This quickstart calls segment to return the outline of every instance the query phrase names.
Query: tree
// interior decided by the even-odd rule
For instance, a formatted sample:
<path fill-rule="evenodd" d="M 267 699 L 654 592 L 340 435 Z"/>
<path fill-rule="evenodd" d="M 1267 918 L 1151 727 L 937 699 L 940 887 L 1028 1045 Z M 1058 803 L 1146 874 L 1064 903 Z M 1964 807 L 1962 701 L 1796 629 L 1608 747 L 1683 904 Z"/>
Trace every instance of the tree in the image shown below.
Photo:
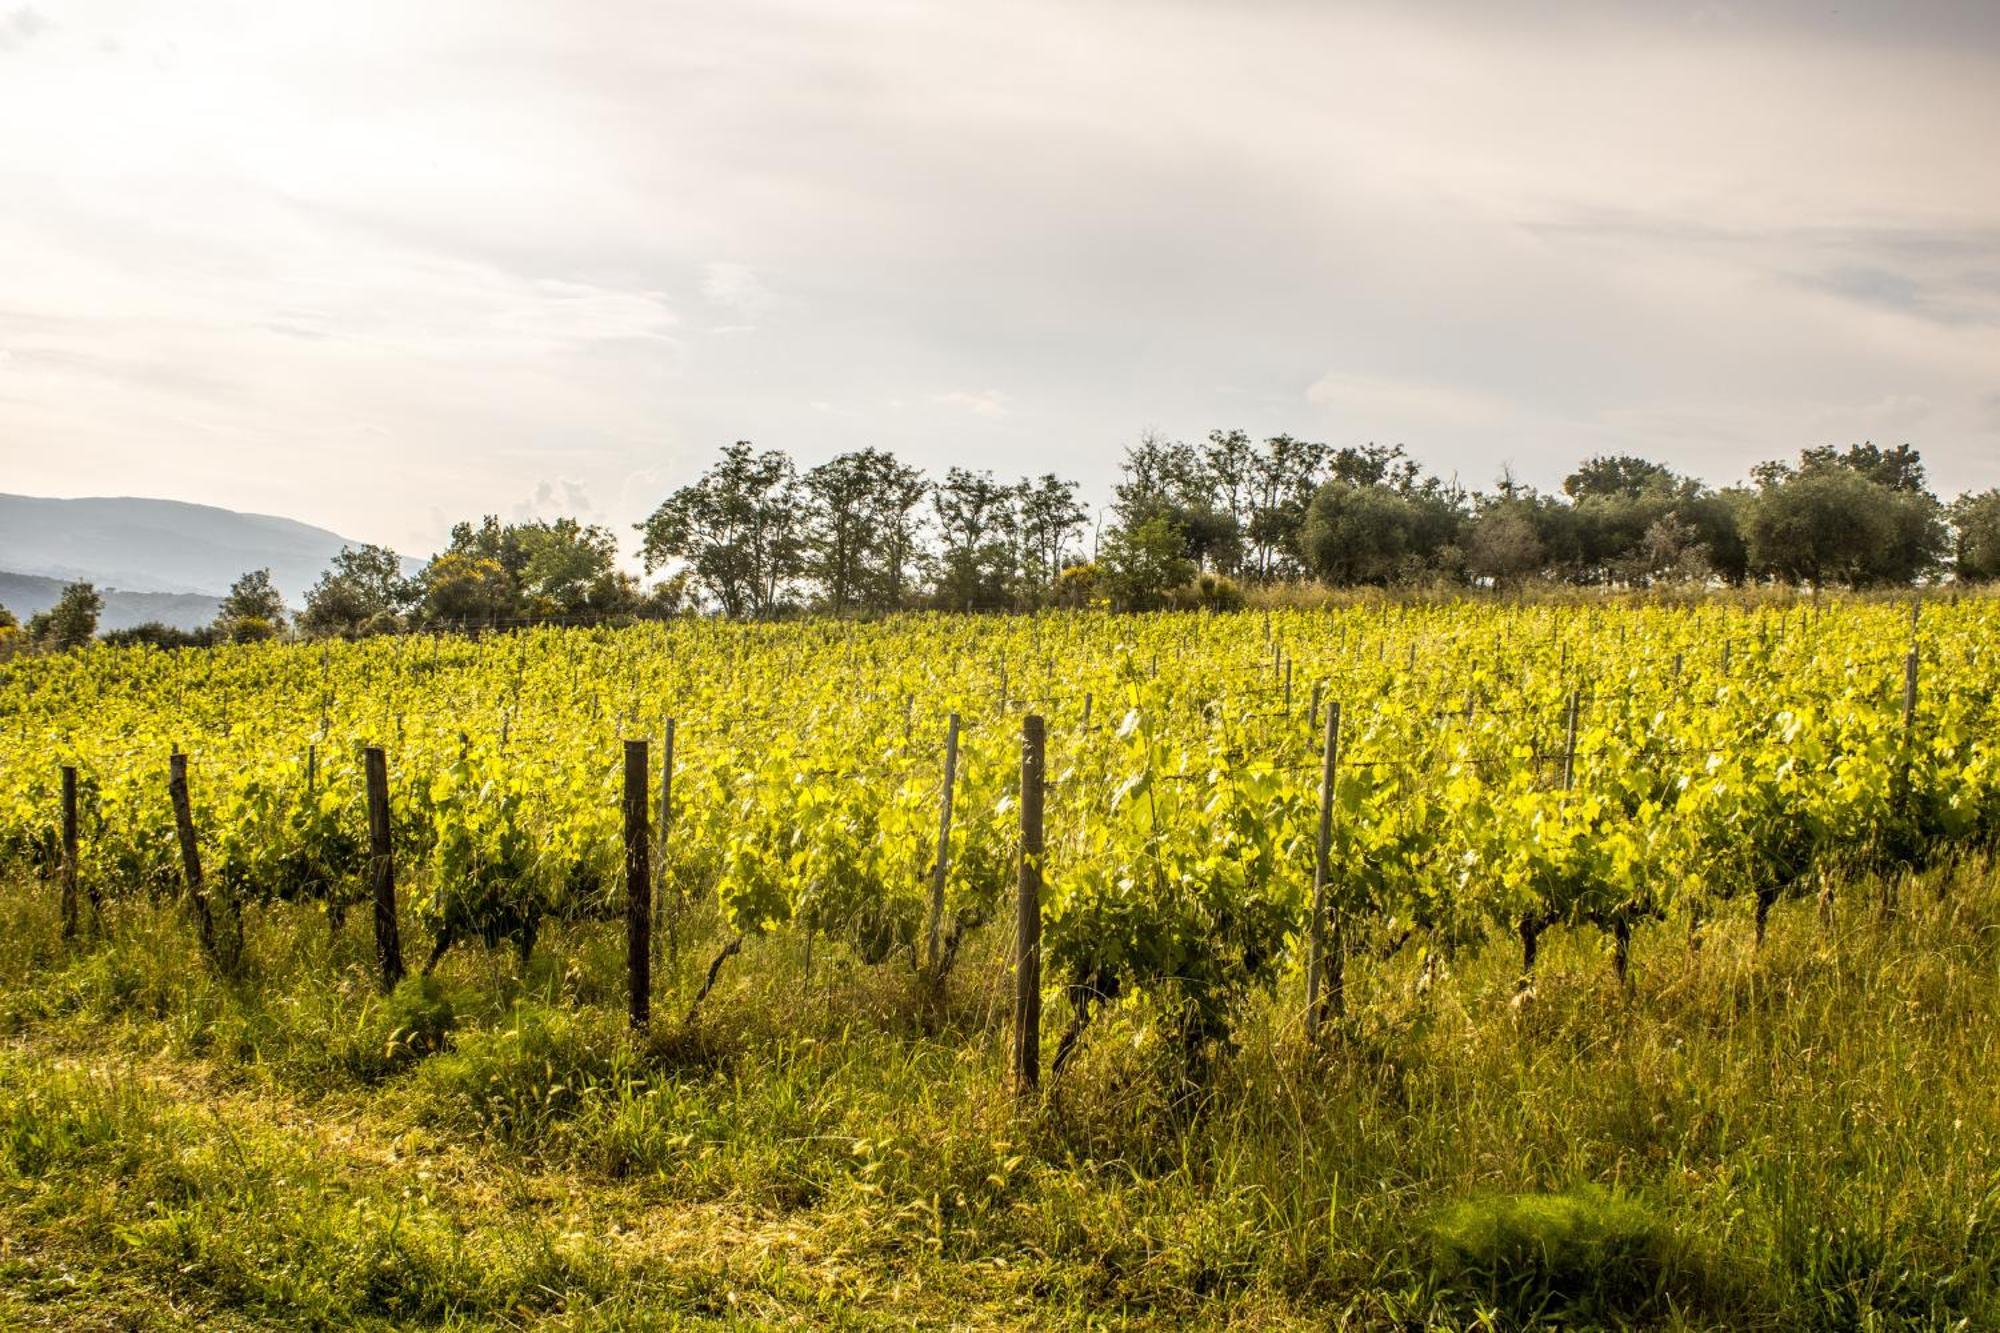
<path fill-rule="evenodd" d="M 1239 530 L 1247 530 L 1253 516 L 1257 491 L 1257 458 L 1249 434 L 1239 429 L 1211 431 L 1202 453 L 1202 463 L 1208 479 L 1208 491 L 1216 508 L 1231 518 Z"/>
<path fill-rule="evenodd" d="M 1016 579 L 1015 544 L 1017 537 L 1016 489 L 996 481 L 990 473 L 951 467 L 944 481 L 933 487 L 932 500 L 941 542 L 936 592 L 940 607 L 969 611 L 1002 609 L 1010 604 Z"/>
<path fill-rule="evenodd" d="M 57 602 L 48 610 L 31 617 L 26 633 L 37 643 L 65 650 L 87 645 L 94 636 L 104 600 L 91 582 L 80 581 L 66 584 Z"/>
<path fill-rule="evenodd" d="M 332 564 L 308 592 L 298 626 L 306 634 L 355 636 L 376 629 L 395 629 L 399 617 L 417 597 L 419 589 L 403 574 L 401 557 L 387 547 L 366 544 L 359 548 L 342 547 Z"/>
<path fill-rule="evenodd" d="M 1077 483 L 1059 479 L 1053 474 L 1045 474 L 1031 480 L 1024 478 L 1016 488 L 1017 528 L 1025 556 L 1020 562 L 1035 601 L 1040 602 L 1053 595 L 1055 577 L 1064 566 L 1067 544 L 1081 531 L 1088 514 L 1076 498 Z"/>
<path fill-rule="evenodd" d="M 1586 460 L 1564 480 L 1563 492 L 1574 500 L 1615 497 L 1636 498 L 1651 492 L 1674 489 L 1680 480 L 1668 466 L 1633 456 L 1594 456 Z"/>
<path fill-rule="evenodd" d="M 285 623 L 285 611 L 282 598 L 273 583 L 268 568 L 246 572 L 233 585 L 219 607 L 215 628 L 217 635 L 232 642 L 244 643 L 270 638 L 281 632 Z"/>
<path fill-rule="evenodd" d="M 1133 611 L 1153 610 L 1164 605 L 1171 591 L 1191 581 L 1197 570 L 1196 563 L 1185 554 L 1181 535 L 1169 518 L 1162 514 L 1146 519 L 1133 528 L 1113 530 L 1103 544 L 1097 564 L 1097 582 L 1115 609 Z"/>
<path fill-rule="evenodd" d="M 876 545 L 879 553 L 881 582 L 874 604 L 883 610 L 899 610 L 910 603 L 921 553 L 922 516 L 919 508 L 930 493 L 930 484 L 918 468 L 900 463 L 885 453 L 873 465 L 875 473 L 872 514 Z"/>
<path fill-rule="evenodd" d="M 1282 434 L 1265 439 L 1262 450 L 1251 460 L 1250 475 L 1253 497 L 1245 529 L 1248 545 L 1246 571 L 1263 581 L 1287 575 L 1303 561 L 1297 542 L 1309 506 L 1321 482 L 1329 455 L 1327 446 Z"/>
<path fill-rule="evenodd" d="M 1388 584 L 1400 576 L 1415 550 L 1420 519 L 1411 501 L 1380 484 L 1358 485 L 1337 479 L 1322 486 L 1312 501 L 1298 541 L 1307 567 L 1316 578 L 1333 585 Z"/>
<path fill-rule="evenodd" d="M 1467 537 L 1467 565 L 1471 573 L 1491 579 L 1495 587 L 1505 587 L 1542 570 L 1546 554 L 1534 517 L 1535 508 L 1530 500 L 1518 496 L 1491 501 L 1471 520 Z"/>
<path fill-rule="evenodd" d="M 1824 464 L 1770 472 L 1751 509 L 1747 533 L 1750 562 L 1754 572 L 1770 577 L 1820 586 L 1838 582 L 1853 587 L 1907 582 L 1935 568 L 1945 549 L 1945 533 L 1935 499 L 1924 493 L 1892 488 L 1857 468 Z"/>
<path fill-rule="evenodd" d="M 858 609 L 883 610 L 900 607 L 907 594 L 910 567 L 916 555 L 919 527 L 915 510 L 930 488 L 918 470 L 901 463 L 886 451 L 872 448 L 840 455 L 806 472 L 800 487 L 808 505 L 803 528 L 803 573 L 818 586 L 821 606 L 837 615 Z"/>
<path fill-rule="evenodd" d="M 642 556 L 648 573 L 672 560 L 684 561 L 702 588 L 727 616 L 765 615 L 774 610 L 788 582 L 802 570 L 804 539 L 795 471 L 788 456 L 776 451 L 754 452 L 750 442 L 740 440 L 722 450 L 722 459 L 693 483 L 671 494 L 638 529 L 643 535 Z"/>
<path fill-rule="evenodd" d="M 1165 517 L 1181 536 L 1184 554 L 1204 566 L 1224 570 L 1235 569 L 1241 561 L 1242 532 L 1235 516 L 1224 506 L 1216 478 L 1203 452 L 1185 443 L 1166 440 L 1148 431 L 1126 451 L 1123 479 L 1114 486 L 1115 529 L 1130 534 L 1153 517 Z"/>
<path fill-rule="evenodd" d="M 554 521 L 512 525 L 507 531 L 508 542 L 523 554 L 521 566 L 515 574 L 516 590 L 525 610 L 534 615 L 608 614 L 630 611 L 640 600 L 635 579 L 616 568 L 617 540 L 611 530 L 565 517 Z"/>
<path fill-rule="evenodd" d="M 1869 443 L 1849 446 L 1844 453 L 1826 445 L 1802 451 L 1798 470 L 1801 474 L 1838 467 L 1857 473 L 1890 490 L 1913 495 L 1926 493 L 1926 472 L 1919 452 L 1906 443 L 1890 450 L 1884 450 Z"/>
<path fill-rule="evenodd" d="M 1670 511 L 1650 525 L 1627 560 L 1627 568 L 1621 572 L 1627 582 L 1648 584 L 1662 582 L 1687 584 L 1706 582 L 1714 573 L 1705 544 L 1696 530 Z"/>
<path fill-rule="evenodd" d="M 105 633 L 100 639 L 105 645 L 116 647 L 130 647 L 146 645 L 165 650 L 211 647 L 217 640 L 217 630 L 211 626 L 188 631 L 156 620 Z"/>
<path fill-rule="evenodd" d="M 806 577 L 820 586 L 822 607 L 836 615 L 847 614 L 866 598 L 871 532 L 869 508 L 873 485 L 869 460 L 860 453 L 847 453 L 809 470 L 802 479 L 802 490 L 809 503 L 804 542 Z"/>
<path fill-rule="evenodd" d="M 424 617 L 432 623 L 485 623 L 512 618 L 516 606 L 514 582 L 498 559 L 449 550 L 436 556 L 426 567 L 421 577 Z"/>
<path fill-rule="evenodd" d="M 1990 489 L 1985 492 L 1961 495 L 1952 505 L 1949 512 L 1954 534 L 1955 571 L 1960 579 L 1975 581 L 2000 579 L 2000 489 Z"/>

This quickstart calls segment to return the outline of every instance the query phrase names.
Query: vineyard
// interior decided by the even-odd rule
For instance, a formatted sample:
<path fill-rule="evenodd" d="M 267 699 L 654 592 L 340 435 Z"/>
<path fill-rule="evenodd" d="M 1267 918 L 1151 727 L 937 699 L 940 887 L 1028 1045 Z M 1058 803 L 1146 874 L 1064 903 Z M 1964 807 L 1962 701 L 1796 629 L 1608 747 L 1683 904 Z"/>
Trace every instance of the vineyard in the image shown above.
<path fill-rule="evenodd" d="M 1024 723 L 1037 717 L 1045 739 L 1041 927 L 1047 969 L 1084 1023 L 1092 1006 L 1143 995 L 1185 1014 L 1193 1043 L 1226 1036 L 1233 1005 L 1291 972 L 1316 971 L 1308 1019 L 1344 1008 L 1344 955 L 1409 949 L 1428 959 L 1508 941 L 1531 973 L 1539 935 L 1557 925 L 1604 931 L 1620 971 L 1633 927 L 1674 916 L 1698 924 L 1736 898 L 1764 914 L 1784 894 L 1829 892 L 1834 875 L 1990 841 L 2000 829 L 2000 606 L 1973 599 L 1952 604 L 1678 610 L 1384 606 L 1332 615 L 920 620 L 771 627 L 708 624 L 166 654 L 106 651 L 16 662 L 0 682 L 0 851 L 53 880 L 65 868 L 62 770 L 74 769 L 74 876 L 92 904 L 180 892 L 187 876 L 167 780 L 170 755 L 184 768 L 191 826 L 219 913 L 232 921 L 270 899 L 321 899 L 334 922 L 369 892 L 365 749 L 385 752 L 389 847 L 435 961 L 454 942 L 512 943 L 525 960 L 544 920 L 622 915 L 627 889 L 622 742 L 658 737 L 649 876 L 658 942 L 676 953 L 719 924 L 729 949 L 786 931 L 945 983 L 961 940 L 1001 921 L 1017 879 Z"/>
<path fill-rule="evenodd" d="M 1718 600 L 1687 605 L 1368 602 L 1328 611 L 1129 617 L 1089 614 L 746 625 L 690 620 L 625 627 L 229 647 L 186 653 L 101 648 L 0 664 L 0 875 L 51 924 L 44 969 L 147 925 L 195 942 L 211 976 L 240 989 L 276 975 L 271 932 L 315 929 L 356 986 L 399 994 L 472 959 L 489 979 L 590 962 L 617 941 L 621 967 L 593 1001 L 664 1038 L 723 1040 L 780 969 L 805 989 L 836 974 L 899 996 L 941 1049 L 1012 1032 L 1008 1084 L 1059 1103 L 1066 1078 L 1141 1032 L 1171 1071 L 1173 1115 L 1200 1118 L 1237 1065 L 1314 1053 L 1333 1062 L 1464 975 L 1507 978 L 1487 1011 L 1520 1022 L 1558 945 L 1639 1009 L 1644 953 L 1698 960 L 1716 930 L 1741 930 L 1754 968 L 1770 923 L 1792 898 L 1828 940 L 1835 919 L 1886 922 L 1918 910 L 1916 884 L 1988 854 L 2000 830 L 2000 600 L 1935 595 L 1919 601 Z M 755 1024 L 783 1043 L 783 1017 Z"/>

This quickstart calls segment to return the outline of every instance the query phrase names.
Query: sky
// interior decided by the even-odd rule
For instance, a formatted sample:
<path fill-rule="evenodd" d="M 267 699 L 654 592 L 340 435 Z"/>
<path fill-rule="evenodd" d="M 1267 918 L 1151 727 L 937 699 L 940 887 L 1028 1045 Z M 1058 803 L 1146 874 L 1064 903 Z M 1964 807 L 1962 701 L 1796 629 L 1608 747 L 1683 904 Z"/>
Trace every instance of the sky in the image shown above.
<path fill-rule="evenodd" d="M 426 554 L 460 516 L 584 517 L 622 533 L 737 438 L 812 461 L 876 445 L 940 473 L 948 465 L 1074 477 L 1099 501 L 1141 431 L 1195 440 L 1220 427 L 1346 443 L 1399 443 L 1436 472 L 1486 487 L 1504 470 L 1545 487 L 1590 453 L 1640 452 L 1724 484 L 1811 444 L 1914 443 L 1942 493 L 2000 484 L 2000 4 L 1461 0 L 1381 4 L 1310 0 L 618 1 L 0 0 L 0 492 L 153 495 L 279 514 Z"/>

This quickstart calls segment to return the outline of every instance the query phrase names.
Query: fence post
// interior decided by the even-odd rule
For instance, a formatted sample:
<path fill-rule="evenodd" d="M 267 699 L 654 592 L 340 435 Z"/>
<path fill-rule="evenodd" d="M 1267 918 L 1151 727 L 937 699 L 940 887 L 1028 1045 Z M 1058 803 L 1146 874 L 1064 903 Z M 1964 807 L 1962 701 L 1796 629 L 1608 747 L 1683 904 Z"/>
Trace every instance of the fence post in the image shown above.
<path fill-rule="evenodd" d="M 1919 678 L 1919 651 L 1914 645 L 1908 651 L 1905 661 L 1905 675 L 1903 701 L 1903 726 L 1907 737 L 1913 730 Z"/>
<path fill-rule="evenodd" d="M 1313 685 L 1309 718 L 1309 728 L 1316 729 L 1318 725 L 1319 712 L 1321 705 L 1323 693 L 1323 682 L 1316 680 Z"/>
<path fill-rule="evenodd" d="M 1013 1071 L 1017 1095 L 1030 1095 L 1039 1086 L 1041 997 L 1040 893 L 1042 882 L 1044 779 L 1045 764 L 1043 718 L 1032 714 L 1023 718 L 1020 817 L 1020 848 L 1015 961 L 1016 965 L 1013 1046 Z"/>
<path fill-rule="evenodd" d="M 370 837 L 370 876 L 374 908 L 375 935 L 383 990 L 392 990 L 405 976 L 399 940 L 385 754 L 381 747 L 371 746 L 365 749 L 364 762 Z"/>
<path fill-rule="evenodd" d="M 948 718 L 938 840 L 932 873 L 926 953 L 927 967 L 932 983 L 936 984 L 939 974 L 944 894 L 949 862 L 949 840 L 952 823 L 955 779 L 961 718 L 953 711 Z"/>
<path fill-rule="evenodd" d="M 64 940 L 72 939 L 77 935 L 79 914 L 77 861 L 78 849 L 77 814 L 77 772 L 74 766 L 64 765 L 61 769 L 62 857 L 61 868 L 61 933 Z"/>
<path fill-rule="evenodd" d="M 1565 748 L 1562 771 L 1562 789 L 1566 791 L 1572 788 L 1574 777 L 1574 764 L 1576 751 L 1579 707 L 1579 692 L 1573 689 L 1569 696 L 1567 707 Z"/>
<path fill-rule="evenodd" d="M 652 881 L 649 865 L 648 799 L 649 793 L 647 742 L 642 739 L 625 741 L 623 811 L 626 871 L 628 994 L 628 1012 L 631 1029 L 642 1033 L 649 1025 L 651 988 L 651 931 L 650 908 Z"/>
<path fill-rule="evenodd" d="M 1344 1007 L 1343 964 L 1334 951 L 1339 942 L 1338 934 L 1329 941 L 1329 908 L 1332 813 L 1340 735 L 1341 706 L 1337 700 L 1328 704 L 1322 756 L 1322 774 L 1317 830 L 1309 945 L 1306 1023 L 1309 1036 L 1315 1036 L 1330 1007 L 1336 1014 Z"/>
<path fill-rule="evenodd" d="M 170 757 L 169 793 L 175 817 L 177 837 L 181 854 L 185 888 L 194 911 L 201 945 L 212 962 L 218 962 L 212 915 L 206 894 L 195 831 L 193 826 L 186 770 L 186 756 L 176 748 Z"/>

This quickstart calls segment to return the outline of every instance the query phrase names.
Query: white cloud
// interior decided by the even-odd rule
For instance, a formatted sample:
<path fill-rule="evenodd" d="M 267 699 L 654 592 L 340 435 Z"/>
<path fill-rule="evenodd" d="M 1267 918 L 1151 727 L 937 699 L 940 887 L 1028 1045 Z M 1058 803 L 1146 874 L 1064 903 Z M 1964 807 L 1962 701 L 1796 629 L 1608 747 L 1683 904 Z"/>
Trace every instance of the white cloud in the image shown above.
<path fill-rule="evenodd" d="M 509 513 L 515 522 L 549 521 L 563 517 L 572 517 L 586 523 L 596 521 L 600 517 L 583 484 L 572 477 L 540 480 L 529 499 L 515 504 Z"/>
<path fill-rule="evenodd" d="M 985 418 L 999 418 L 1008 414 L 1009 408 L 1007 396 L 996 390 L 988 389 L 975 392 L 955 391 L 934 395 L 933 402 Z"/>
<path fill-rule="evenodd" d="M 1500 397 L 1440 382 L 1391 376 L 1330 372 L 1307 387 L 1305 398 L 1329 420 L 1349 431 L 1400 438 L 1425 428 L 1444 426 L 1466 428 L 1490 425 L 1513 414 L 1512 404 Z"/>
<path fill-rule="evenodd" d="M 32 6 L 21 6 L 8 13 L 0 15 L 0 52 L 16 50 L 24 47 L 51 26 L 49 20 Z"/>
<path fill-rule="evenodd" d="M 777 298 L 748 265 L 726 261 L 712 261 L 704 266 L 701 287 L 702 294 L 711 302 L 740 317 L 744 324 L 725 326 L 718 331 L 739 331 L 746 325 L 751 327 L 777 304 Z"/>

